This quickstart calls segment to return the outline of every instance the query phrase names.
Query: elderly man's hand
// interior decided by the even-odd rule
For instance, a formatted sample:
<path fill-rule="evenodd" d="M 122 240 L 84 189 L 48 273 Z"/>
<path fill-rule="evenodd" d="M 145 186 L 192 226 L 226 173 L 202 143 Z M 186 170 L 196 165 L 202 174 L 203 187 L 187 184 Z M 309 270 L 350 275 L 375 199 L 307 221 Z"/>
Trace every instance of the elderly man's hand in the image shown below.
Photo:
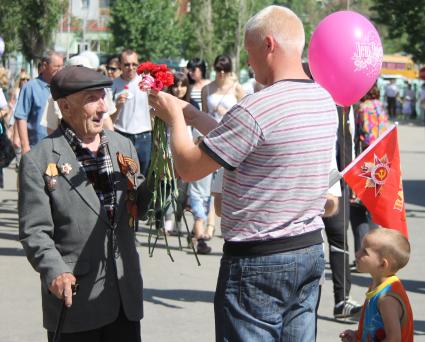
<path fill-rule="evenodd" d="M 158 117 L 165 122 L 170 126 L 179 118 L 183 118 L 183 113 L 181 104 L 179 100 L 174 96 L 170 94 L 160 91 L 151 90 L 149 96 L 149 104 L 154 108 L 153 114 Z"/>
<path fill-rule="evenodd" d="M 49 287 L 50 292 L 52 292 L 56 297 L 60 299 L 64 299 L 66 307 L 70 307 L 72 304 L 72 290 L 71 285 L 76 285 L 76 279 L 73 274 L 69 273 L 62 273 L 54 279 Z"/>

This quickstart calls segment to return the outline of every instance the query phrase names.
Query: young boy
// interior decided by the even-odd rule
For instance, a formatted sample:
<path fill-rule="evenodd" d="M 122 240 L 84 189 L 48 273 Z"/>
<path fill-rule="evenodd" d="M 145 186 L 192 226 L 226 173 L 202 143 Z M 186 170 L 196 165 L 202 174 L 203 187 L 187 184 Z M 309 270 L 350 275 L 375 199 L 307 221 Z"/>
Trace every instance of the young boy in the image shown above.
<path fill-rule="evenodd" d="M 356 254 L 356 264 L 359 272 L 370 273 L 373 280 L 363 307 L 357 331 L 347 330 L 340 334 L 341 340 L 345 342 L 358 341 L 399 341 L 408 342 L 413 341 L 413 316 L 408 297 L 402 284 L 395 274 L 408 263 L 410 252 L 410 246 L 408 241 L 402 234 L 395 230 L 379 228 L 370 232 L 364 237 L 361 248 Z"/>

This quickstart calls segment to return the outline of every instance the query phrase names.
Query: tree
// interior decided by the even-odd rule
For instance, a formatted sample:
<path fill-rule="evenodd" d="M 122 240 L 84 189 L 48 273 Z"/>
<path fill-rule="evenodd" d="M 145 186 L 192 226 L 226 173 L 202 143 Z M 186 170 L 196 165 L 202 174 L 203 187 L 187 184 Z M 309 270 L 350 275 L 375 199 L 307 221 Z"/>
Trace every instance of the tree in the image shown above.
<path fill-rule="evenodd" d="M 67 5 L 67 1 L 61 0 L 23 0 L 18 2 L 20 5 L 20 12 L 22 20 L 17 23 L 19 38 L 22 45 L 22 52 L 27 59 L 32 61 L 33 60 L 41 57 L 47 49 L 51 47 L 53 34 L 58 24 L 60 17 Z"/>
<path fill-rule="evenodd" d="M 17 50 L 20 44 L 19 42 L 18 31 L 19 24 L 21 20 L 21 16 L 19 3 L 14 1 L 13 2 L 7 1 L 0 1 L 0 11 L 1 15 L 0 26 L 0 35 L 3 39 L 5 43 L 5 57 L 12 52 Z"/>
<path fill-rule="evenodd" d="M 154 60 L 160 58 L 176 58 L 180 56 L 181 37 L 182 31 L 180 28 L 181 25 L 176 18 L 176 13 L 177 9 L 175 1 L 168 1 L 146 0 L 142 1 L 124 0 L 115 0 L 112 4 L 111 13 L 112 21 L 111 26 L 115 47 L 119 49 L 124 48 L 133 49 L 139 53 L 141 60 Z"/>
<path fill-rule="evenodd" d="M 244 42 L 244 27 L 247 20 L 256 12 L 261 8 L 271 3 L 271 0 L 198 0 L 191 2 L 191 10 L 184 18 L 183 53 L 185 58 L 189 58 L 198 57 L 203 59 L 211 65 L 215 57 L 220 54 L 227 54 L 235 61 L 235 71 L 238 72 L 240 61 L 245 62 L 247 58 L 243 48 Z"/>
<path fill-rule="evenodd" d="M 214 29 L 212 0 L 198 0 L 196 1 L 191 1 L 190 10 L 182 19 L 183 23 L 182 52 L 182 56 L 187 59 L 198 57 L 204 60 L 209 64 L 215 56 L 217 48 L 214 44 Z"/>
<path fill-rule="evenodd" d="M 425 62 L 425 0 L 405 0 L 401 1 L 395 0 L 374 0 L 374 6 L 372 6 L 373 15 L 372 18 L 374 21 L 387 27 L 387 34 L 390 39 L 402 39 L 402 46 L 405 52 L 412 54 L 413 58 L 416 62 Z"/>

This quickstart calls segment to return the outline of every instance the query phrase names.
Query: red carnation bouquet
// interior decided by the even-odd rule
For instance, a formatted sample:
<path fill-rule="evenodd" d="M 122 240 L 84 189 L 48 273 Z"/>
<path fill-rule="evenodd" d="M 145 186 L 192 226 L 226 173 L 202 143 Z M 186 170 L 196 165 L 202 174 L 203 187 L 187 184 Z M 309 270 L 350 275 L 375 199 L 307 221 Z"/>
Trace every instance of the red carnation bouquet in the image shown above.
<path fill-rule="evenodd" d="M 147 176 L 148 187 L 154 191 L 148 212 L 148 221 L 150 225 L 148 240 L 149 252 L 150 256 L 152 256 L 160 234 L 164 236 L 167 252 L 173 262 L 168 242 L 167 235 L 164 228 L 165 214 L 168 208 L 172 208 L 175 214 L 180 204 L 177 202 L 178 194 L 178 190 L 177 181 L 175 175 L 171 152 L 168 144 L 166 124 L 157 117 L 155 117 L 153 131 L 152 130 L 153 140 L 151 155 L 151 160 Z M 139 85 L 140 90 L 148 92 L 152 89 L 156 91 L 160 91 L 165 87 L 173 86 L 174 80 L 174 76 L 165 64 L 157 64 L 147 61 L 138 66 L 137 73 L 143 77 Z M 193 243 L 189 240 L 199 266 L 200 264 Z M 184 223 L 189 237 L 190 235 L 189 229 L 186 220 L 183 215 Z M 179 246 L 182 250 L 180 231 L 178 235 Z M 155 230 L 152 228 L 155 222 L 159 223 Z M 154 241 L 152 243 L 152 237 L 154 237 Z"/>
<path fill-rule="evenodd" d="M 164 87 L 168 87 L 172 85 L 174 81 L 173 75 L 168 68 L 166 64 L 157 64 L 147 61 L 138 66 L 137 73 L 143 77 L 142 81 L 139 84 L 140 89 L 143 91 L 148 91 L 151 89 L 158 91 L 162 90 Z"/>

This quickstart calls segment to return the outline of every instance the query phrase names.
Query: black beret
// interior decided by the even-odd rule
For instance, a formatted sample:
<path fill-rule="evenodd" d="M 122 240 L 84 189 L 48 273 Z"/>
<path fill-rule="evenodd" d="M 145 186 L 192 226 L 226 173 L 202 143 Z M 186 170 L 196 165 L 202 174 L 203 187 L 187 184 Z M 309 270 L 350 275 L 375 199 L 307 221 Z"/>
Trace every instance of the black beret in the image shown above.
<path fill-rule="evenodd" d="M 51 93 L 54 100 L 67 96 L 80 91 L 100 89 L 112 86 L 112 82 L 110 79 L 98 72 L 92 69 L 81 66 L 67 66 L 55 74 L 51 81 L 50 86 Z"/>

